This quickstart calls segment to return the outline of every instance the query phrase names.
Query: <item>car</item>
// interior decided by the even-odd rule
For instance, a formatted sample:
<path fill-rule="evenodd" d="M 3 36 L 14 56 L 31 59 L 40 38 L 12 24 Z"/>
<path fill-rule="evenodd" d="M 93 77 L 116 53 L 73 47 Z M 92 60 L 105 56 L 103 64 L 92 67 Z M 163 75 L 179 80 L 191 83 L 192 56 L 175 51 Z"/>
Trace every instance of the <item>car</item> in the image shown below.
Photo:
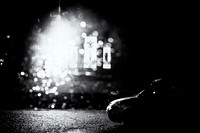
<path fill-rule="evenodd" d="M 164 78 L 156 78 L 147 85 L 141 88 L 141 89 L 137 94 L 130 96 L 119 98 L 114 100 L 109 103 L 106 109 L 106 112 L 109 119 L 114 122 L 126 124 L 124 125 L 147 125 L 152 126 L 158 124 L 165 123 L 165 124 L 170 120 L 172 121 L 172 118 L 177 117 L 178 117 L 179 111 L 179 105 L 180 100 L 179 97 L 180 93 L 179 91 L 171 80 Z M 172 123 L 176 121 L 174 121 L 169 123 Z"/>

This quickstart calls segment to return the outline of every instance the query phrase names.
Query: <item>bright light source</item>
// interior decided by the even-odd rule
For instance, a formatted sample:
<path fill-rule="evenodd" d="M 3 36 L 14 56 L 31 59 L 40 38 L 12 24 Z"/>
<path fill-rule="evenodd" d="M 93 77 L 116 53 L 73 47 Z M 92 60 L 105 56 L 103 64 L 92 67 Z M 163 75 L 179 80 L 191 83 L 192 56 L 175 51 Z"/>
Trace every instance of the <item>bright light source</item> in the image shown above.
<path fill-rule="evenodd" d="M 86 70 L 85 75 L 88 76 L 92 75 L 92 73 L 88 71 L 87 72 Z"/>
<path fill-rule="evenodd" d="M 40 93 L 38 93 L 38 97 L 39 97 L 43 94 Z"/>
<path fill-rule="evenodd" d="M 0 65 L 3 65 L 4 61 L 4 59 L 2 58 L 0 58 Z"/>
<path fill-rule="evenodd" d="M 115 42 L 114 41 L 114 39 L 110 37 L 109 39 L 108 37 L 108 42 L 111 43 Z"/>
<path fill-rule="evenodd" d="M 11 39 L 9 38 L 12 36 L 8 35 L 6 37 L 7 39 Z"/>
<path fill-rule="evenodd" d="M 34 110 L 37 111 L 39 109 L 36 107 L 34 107 Z"/>
<path fill-rule="evenodd" d="M 81 27 L 84 28 L 85 28 L 87 24 L 86 23 L 85 21 L 81 21 L 80 24 Z"/>
<path fill-rule="evenodd" d="M 63 100 L 67 100 L 68 99 L 67 96 L 62 97 L 65 99 Z"/>
<path fill-rule="evenodd" d="M 54 102 L 51 106 L 52 110 L 53 109 L 55 108 L 55 104 Z"/>
<path fill-rule="evenodd" d="M 81 35 L 84 39 L 87 35 L 86 33 L 82 33 Z"/>
<path fill-rule="evenodd" d="M 37 82 L 38 80 L 38 78 L 34 78 L 34 82 Z"/>
<path fill-rule="evenodd" d="M 35 49 L 35 56 L 32 58 L 35 66 L 38 70 L 36 70 L 37 76 L 38 78 L 53 77 L 57 77 L 63 73 L 66 69 L 75 68 L 76 68 L 78 52 L 78 48 L 76 43 L 75 38 L 76 37 L 78 32 L 77 31 L 78 29 L 74 26 L 73 26 L 71 22 L 66 19 L 61 18 L 61 16 L 57 16 L 50 24 L 45 32 L 39 34 L 38 37 L 38 43 L 36 48 Z"/>
<path fill-rule="evenodd" d="M 24 74 L 26 73 L 22 71 L 20 74 L 22 76 L 26 75 Z"/>
<path fill-rule="evenodd" d="M 99 35 L 98 31 L 95 31 L 91 34 L 96 37 Z"/>
<path fill-rule="evenodd" d="M 108 42 L 105 46 L 104 48 L 103 46 L 103 68 L 106 69 L 110 69 L 111 67 L 111 47 L 109 43 Z"/>
<path fill-rule="evenodd" d="M 79 52 L 82 56 L 84 53 L 84 49 L 79 49 Z"/>
<path fill-rule="evenodd" d="M 40 25 L 37 25 L 38 28 L 33 33 L 35 34 L 31 37 L 32 44 L 28 51 L 29 56 L 26 57 L 28 58 L 25 63 L 29 63 L 29 71 L 30 75 L 28 75 L 31 81 L 33 87 L 31 89 L 34 91 L 44 91 L 46 95 L 53 94 L 58 95 L 64 87 L 69 89 L 65 91 L 73 93 L 76 92 L 71 88 L 73 83 L 75 84 L 73 76 L 78 75 L 95 76 L 96 72 L 100 67 L 104 69 L 111 69 L 111 49 L 111 45 L 118 47 L 118 51 L 120 51 L 119 43 L 116 41 L 120 40 L 114 30 L 106 24 L 105 25 L 105 20 L 101 20 L 95 17 L 91 18 L 91 17 L 96 15 L 90 15 L 88 11 L 83 12 L 66 12 L 65 14 L 60 12 L 56 14 L 50 14 L 50 21 L 46 21 L 47 23 L 40 27 Z M 26 73 L 21 73 L 21 75 L 26 75 Z M 3 60 L 0 60 L 0 63 L 3 63 Z M 82 17 L 79 17 L 81 13 Z M 39 20 L 38 22 L 43 23 Z M 113 43 L 114 41 L 118 43 Z M 65 86 L 70 86 L 69 88 Z"/>
<path fill-rule="evenodd" d="M 84 68 L 89 68 L 96 69 L 97 52 L 97 37 L 92 36 L 88 36 L 85 38 L 84 47 L 84 52 L 85 50 L 84 57 Z"/>
<path fill-rule="evenodd" d="M 99 40 L 98 43 L 99 46 L 103 46 L 103 44 L 104 44 L 102 40 Z"/>

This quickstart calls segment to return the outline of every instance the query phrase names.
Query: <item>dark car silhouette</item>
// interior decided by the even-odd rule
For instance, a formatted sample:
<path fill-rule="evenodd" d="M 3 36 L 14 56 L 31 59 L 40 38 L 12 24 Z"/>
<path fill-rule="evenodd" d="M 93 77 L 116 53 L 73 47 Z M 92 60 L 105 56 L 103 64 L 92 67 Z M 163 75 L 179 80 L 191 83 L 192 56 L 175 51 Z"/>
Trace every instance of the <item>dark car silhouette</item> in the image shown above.
<path fill-rule="evenodd" d="M 126 125 L 149 125 L 162 124 L 171 123 L 169 124 L 175 123 L 180 118 L 178 114 L 179 114 L 180 109 L 179 108 L 180 105 L 179 92 L 170 80 L 163 78 L 159 78 L 154 80 L 147 85 L 143 88 L 141 90 L 139 93 L 133 96 L 124 97 L 114 100 L 110 102 L 106 109 L 107 114 L 110 120 L 114 122 L 124 123 Z"/>

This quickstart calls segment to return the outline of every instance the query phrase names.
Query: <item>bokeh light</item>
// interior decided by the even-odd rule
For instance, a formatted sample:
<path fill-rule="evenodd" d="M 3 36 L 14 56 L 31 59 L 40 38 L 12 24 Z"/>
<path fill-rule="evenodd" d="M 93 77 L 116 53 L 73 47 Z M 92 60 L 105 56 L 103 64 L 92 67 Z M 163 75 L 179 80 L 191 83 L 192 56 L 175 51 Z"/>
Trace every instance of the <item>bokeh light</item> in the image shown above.
<path fill-rule="evenodd" d="M 50 13 L 49 17 L 43 21 L 37 18 L 37 23 L 33 29 L 33 33 L 29 38 L 29 46 L 27 51 L 27 55 L 24 59 L 24 70 L 19 73 L 21 77 L 25 76 L 26 78 L 25 87 L 32 96 L 40 99 L 38 104 L 42 104 L 42 101 L 45 101 L 47 95 L 50 100 L 53 94 L 54 98 L 56 96 L 64 94 L 68 94 L 90 92 L 107 92 L 104 90 L 98 90 L 98 84 L 94 84 L 94 81 L 82 80 L 82 76 L 90 77 L 94 76 L 95 77 L 103 71 L 109 71 L 112 69 L 115 60 L 112 60 L 112 58 L 121 52 L 120 46 L 121 42 L 117 32 L 108 25 L 105 20 L 99 18 L 87 10 L 83 9 L 79 12 L 72 10 L 64 11 L 63 13 L 59 12 L 55 13 L 55 12 Z M 70 100 L 68 97 L 74 98 L 71 96 L 64 96 L 64 102 L 61 104 L 63 109 L 66 105 L 66 100 Z M 58 103 L 54 101 L 50 106 L 49 104 L 49 108 L 55 108 Z M 111 49 L 118 49 L 116 53 Z M 83 94 L 79 98 L 83 100 Z M 106 76 L 105 72 L 101 74 Z M 35 107 L 32 103 L 31 107 Z"/>

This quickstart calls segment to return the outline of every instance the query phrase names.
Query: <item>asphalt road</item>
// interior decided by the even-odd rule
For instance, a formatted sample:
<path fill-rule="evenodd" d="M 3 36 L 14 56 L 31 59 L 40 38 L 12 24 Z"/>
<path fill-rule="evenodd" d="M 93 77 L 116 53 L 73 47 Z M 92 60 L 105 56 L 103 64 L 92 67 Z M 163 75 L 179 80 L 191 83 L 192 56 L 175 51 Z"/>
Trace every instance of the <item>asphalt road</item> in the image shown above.
<path fill-rule="evenodd" d="M 123 124 L 115 123 L 111 122 L 107 117 L 107 116 L 104 110 L 9 110 L 5 111 L 0 111 L 0 133 L 9 133 L 7 132 L 14 133 L 93 133 L 114 132 L 120 132 L 122 125 Z"/>
<path fill-rule="evenodd" d="M 8 110 L 0 111 L 0 133 L 127 133 L 150 132 L 161 132 L 165 131 L 170 132 L 179 132 L 186 131 L 186 129 L 192 130 L 194 128 L 185 128 L 189 125 L 182 124 L 174 128 L 169 128 L 169 125 L 167 124 L 161 127 L 151 127 L 145 126 L 137 127 L 132 124 L 129 128 L 121 123 L 115 123 L 109 120 L 106 114 L 105 110 L 75 110 L 69 109 L 71 110 Z M 191 121 L 187 121 L 190 123 Z"/>

